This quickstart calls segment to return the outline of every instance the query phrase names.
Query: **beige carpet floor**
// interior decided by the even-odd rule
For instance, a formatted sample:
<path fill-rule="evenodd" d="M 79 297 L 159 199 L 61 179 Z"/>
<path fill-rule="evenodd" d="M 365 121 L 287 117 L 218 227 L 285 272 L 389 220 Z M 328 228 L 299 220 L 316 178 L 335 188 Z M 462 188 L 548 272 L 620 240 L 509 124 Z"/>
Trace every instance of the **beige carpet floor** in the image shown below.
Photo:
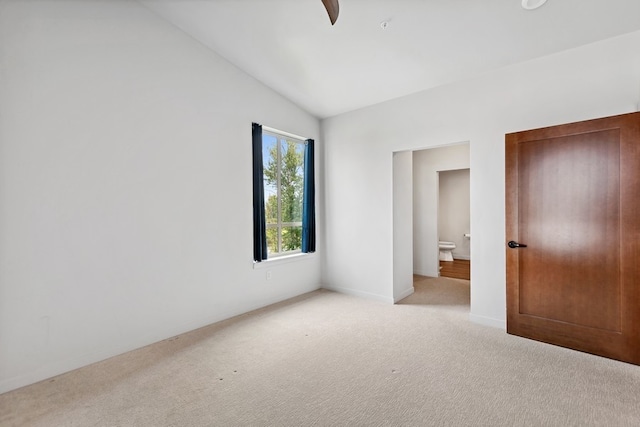
<path fill-rule="evenodd" d="M 469 281 L 442 278 L 421 280 L 415 283 L 416 293 L 395 306 L 321 290 L 238 317 L 8 393 L 0 395 L 0 425 L 5 426 L 597 426 L 640 426 L 640 367 L 507 335 L 504 331 L 469 323 Z"/>

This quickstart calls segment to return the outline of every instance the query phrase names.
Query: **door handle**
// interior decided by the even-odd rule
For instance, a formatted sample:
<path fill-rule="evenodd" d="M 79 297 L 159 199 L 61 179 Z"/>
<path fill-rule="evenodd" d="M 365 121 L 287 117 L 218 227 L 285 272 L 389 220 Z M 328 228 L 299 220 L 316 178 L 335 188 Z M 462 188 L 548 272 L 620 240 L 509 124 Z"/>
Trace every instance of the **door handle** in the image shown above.
<path fill-rule="evenodd" d="M 527 246 L 528 245 L 518 243 L 518 242 L 513 241 L 509 241 L 508 243 L 508 247 L 513 249 L 516 248 L 526 248 Z"/>

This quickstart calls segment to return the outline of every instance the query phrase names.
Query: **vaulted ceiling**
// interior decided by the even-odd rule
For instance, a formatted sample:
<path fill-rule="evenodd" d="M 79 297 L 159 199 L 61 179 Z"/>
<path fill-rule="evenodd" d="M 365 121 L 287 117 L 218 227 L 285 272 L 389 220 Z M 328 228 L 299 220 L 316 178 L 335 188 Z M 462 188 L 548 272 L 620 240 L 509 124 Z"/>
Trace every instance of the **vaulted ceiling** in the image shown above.
<path fill-rule="evenodd" d="M 551 54 L 640 29 L 640 0 L 549 0 L 538 10 L 524 11 L 519 0 L 340 0 L 340 15 L 335 27 L 331 25 L 321 0 L 140 0 L 143 4 L 238 67 L 320 119 L 478 75 L 497 68 Z"/>

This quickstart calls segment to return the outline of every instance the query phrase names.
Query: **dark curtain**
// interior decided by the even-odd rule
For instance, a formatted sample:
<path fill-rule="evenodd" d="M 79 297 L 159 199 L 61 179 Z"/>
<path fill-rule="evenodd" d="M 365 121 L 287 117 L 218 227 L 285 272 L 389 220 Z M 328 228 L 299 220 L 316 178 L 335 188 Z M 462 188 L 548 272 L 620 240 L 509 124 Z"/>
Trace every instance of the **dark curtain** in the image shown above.
<path fill-rule="evenodd" d="M 262 126 L 253 122 L 252 127 L 253 179 L 253 223 L 254 245 L 254 261 L 259 262 L 267 259 L 266 221 L 265 218 L 265 203 L 263 177 L 262 135 Z"/>
<path fill-rule="evenodd" d="M 315 252 L 316 246 L 315 202 L 314 144 L 314 140 L 308 139 L 305 144 L 304 161 L 304 177 L 303 200 L 302 235 L 302 247 L 301 249 L 303 253 Z"/>

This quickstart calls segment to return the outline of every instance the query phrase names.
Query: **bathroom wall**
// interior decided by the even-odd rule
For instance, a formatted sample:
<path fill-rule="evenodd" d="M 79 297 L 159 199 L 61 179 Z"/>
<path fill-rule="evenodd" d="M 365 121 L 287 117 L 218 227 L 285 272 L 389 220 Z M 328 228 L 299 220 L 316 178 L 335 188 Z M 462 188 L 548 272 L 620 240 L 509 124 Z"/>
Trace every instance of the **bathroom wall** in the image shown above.
<path fill-rule="evenodd" d="M 438 195 L 439 191 L 438 178 L 438 172 L 442 171 L 466 169 L 470 168 L 470 143 L 463 143 L 454 145 L 413 152 L 413 224 L 414 228 L 413 239 L 413 268 L 414 274 L 437 277 L 439 273 L 438 250 Z"/>
<path fill-rule="evenodd" d="M 413 203 L 412 192 L 406 190 L 412 188 L 412 166 L 413 156 L 411 151 L 393 152 L 393 225 L 394 231 L 393 252 L 394 264 L 393 277 L 394 285 L 393 302 L 396 302 L 410 295 L 414 292 L 413 284 L 412 241 L 413 228 L 411 220 L 407 221 L 406 213 L 411 212 Z"/>
<path fill-rule="evenodd" d="M 456 248 L 453 252 L 454 258 L 459 259 L 470 259 L 470 239 L 463 235 L 470 233 L 470 169 L 462 169 L 464 170 L 443 171 L 439 173 L 439 200 L 438 223 L 439 240 L 450 241 L 456 243 Z"/>

